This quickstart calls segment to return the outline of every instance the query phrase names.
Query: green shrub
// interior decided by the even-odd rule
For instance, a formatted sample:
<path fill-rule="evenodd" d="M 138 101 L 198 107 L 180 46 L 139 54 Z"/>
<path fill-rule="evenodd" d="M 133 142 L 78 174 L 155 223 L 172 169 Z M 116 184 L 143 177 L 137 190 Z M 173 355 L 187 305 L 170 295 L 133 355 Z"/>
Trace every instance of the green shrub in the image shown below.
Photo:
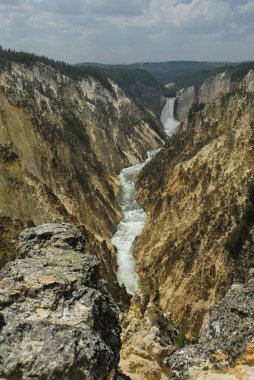
<path fill-rule="evenodd" d="M 254 205 L 254 183 L 249 183 L 248 186 L 248 198 L 250 202 Z"/>
<path fill-rule="evenodd" d="M 62 61 L 58 61 L 48 58 L 44 56 L 39 56 L 34 54 L 21 51 L 17 51 L 9 49 L 0 49 L 0 68 L 8 67 L 9 63 L 12 62 L 20 63 L 25 65 L 30 66 L 36 63 L 41 62 L 57 70 L 61 73 L 75 80 L 82 78 L 93 77 L 97 80 L 109 91 L 114 95 L 114 91 L 108 79 L 108 75 L 101 69 L 97 67 L 88 66 L 84 67 L 76 67 L 67 63 Z"/>
<path fill-rule="evenodd" d="M 195 114 L 204 109 L 205 105 L 204 103 L 193 103 L 193 104 L 190 109 L 188 113 L 188 120 L 190 123 L 193 119 L 195 115 Z"/>
<path fill-rule="evenodd" d="M 247 224 L 247 225 L 251 226 L 253 224 L 254 220 L 254 207 L 253 203 L 249 202 L 245 205 L 242 216 L 242 220 L 244 220 Z"/>
<path fill-rule="evenodd" d="M 241 251 L 243 245 L 248 235 L 248 227 L 245 221 L 241 219 L 241 221 L 233 230 L 228 236 L 228 237 L 225 243 L 225 249 L 230 253 L 233 258 L 237 258 L 239 255 Z"/>
<path fill-rule="evenodd" d="M 254 67 L 254 61 L 250 61 L 248 62 L 244 62 L 232 68 L 230 72 L 232 81 L 233 80 L 236 81 L 242 80 L 248 73 L 252 68 L 253 71 Z"/>
<path fill-rule="evenodd" d="M 69 142 L 73 141 L 73 139 L 77 139 L 85 145 L 83 146 L 89 147 L 90 145 L 90 140 L 86 130 L 86 125 L 73 113 L 65 111 L 63 114 L 63 117 L 66 137 L 67 135 L 69 139 Z"/>
<path fill-rule="evenodd" d="M 241 252 L 243 246 L 248 237 L 250 230 L 254 223 L 254 183 L 249 183 L 248 188 L 248 199 L 243 209 L 241 217 L 239 223 L 229 234 L 226 240 L 225 244 L 225 248 L 235 260 L 238 258 Z"/>

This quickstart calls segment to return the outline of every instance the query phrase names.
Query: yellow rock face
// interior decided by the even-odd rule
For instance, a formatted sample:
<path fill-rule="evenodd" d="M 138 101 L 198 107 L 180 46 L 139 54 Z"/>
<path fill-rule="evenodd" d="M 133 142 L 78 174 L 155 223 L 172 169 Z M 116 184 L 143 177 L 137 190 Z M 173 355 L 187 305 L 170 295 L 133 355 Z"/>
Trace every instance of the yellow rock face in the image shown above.
<path fill-rule="evenodd" d="M 241 94 L 220 96 L 206 104 L 205 108 L 192 116 L 190 120 L 183 123 L 180 132 L 139 175 L 137 183 L 139 189 L 138 199 L 148 214 L 148 220 L 143 233 L 138 240 L 135 249 L 135 255 L 137 262 L 137 270 L 141 278 L 141 288 L 148 296 L 153 288 L 158 290 L 160 306 L 163 312 L 171 313 L 171 317 L 175 325 L 191 340 L 198 337 L 207 318 L 207 310 L 223 297 L 237 274 L 237 268 L 242 274 L 249 269 L 251 246 L 245 245 L 237 266 L 224 248 L 226 238 L 236 223 L 237 218 L 241 213 L 247 198 L 247 184 L 253 180 L 254 166 L 253 126 L 254 114 L 254 94 Z"/>
<path fill-rule="evenodd" d="M 250 365 L 254 366 L 254 341 L 247 345 L 244 355 L 238 359 L 237 358 L 236 364 L 240 366 L 241 365 Z M 253 369 L 254 371 L 254 368 Z"/>
<path fill-rule="evenodd" d="M 162 141 L 146 121 L 146 114 L 135 105 L 116 84 L 112 84 L 114 89 L 110 92 L 92 78 L 74 81 L 46 65 L 39 63 L 29 67 L 12 63 L 1 71 L 0 78 L 1 91 L 0 97 L 0 214 L 2 265 L 12 258 L 18 234 L 24 227 L 43 223 L 68 221 L 77 225 L 85 225 L 101 241 L 109 239 L 122 215 L 116 198 L 119 188 L 118 172 L 124 167 L 138 162 L 144 158 L 147 150 L 158 146 Z"/>
<path fill-rule="evenodd" d="M 167 364 L 167 360 L 170 355 L 176 348 L 172 342 L 175 332 L 170 330 L 170 321 L 161 311 L 155 301 L 147 302 L 142 295 L 137 293 L 132 300 L 130 310 L 122 316 L 121 322 L 123 330 L 121 338 L 122 344 L 120 366 L 123 372 L 133 380 L 143 379 L 156 380 L 168 380 L 169 368 Z"/>

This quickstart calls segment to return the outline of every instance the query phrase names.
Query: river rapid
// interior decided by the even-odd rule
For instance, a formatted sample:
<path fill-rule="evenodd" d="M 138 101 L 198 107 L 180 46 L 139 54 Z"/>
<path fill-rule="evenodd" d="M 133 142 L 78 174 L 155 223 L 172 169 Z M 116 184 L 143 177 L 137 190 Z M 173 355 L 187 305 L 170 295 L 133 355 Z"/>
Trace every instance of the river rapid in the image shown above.
<path fill-rule="evenodd" d="M 134 182 L 134 177 L 156 154 L 160 149 L 147 152 L 147 159 L 142 163 L 123 169 L 120 174 L 121 190 L 119 196 L 119 203 L 124 216 L 118 225 L 117 230 L 111 240 L 112 244 L 116 246 L 117 250 L 117 258 L 118 268 L 117 279 L 120 284 L 124 284 L 128 293 L 132 295 L 134 294 L 138 287 L 138 276 L 135 270 L 135 261 L 132 254 L 133 250 L 133 244 L 136 236 L 140 235 L 143 229 L 147 217 L 145 212 L 136 201 L 136 192 Z M 180 123 L 174 118 L 174 108 L 175 98 L 169 98 L 162 109 L 161 118 L 162 123 L 168 136 L 172 135 Z"/>

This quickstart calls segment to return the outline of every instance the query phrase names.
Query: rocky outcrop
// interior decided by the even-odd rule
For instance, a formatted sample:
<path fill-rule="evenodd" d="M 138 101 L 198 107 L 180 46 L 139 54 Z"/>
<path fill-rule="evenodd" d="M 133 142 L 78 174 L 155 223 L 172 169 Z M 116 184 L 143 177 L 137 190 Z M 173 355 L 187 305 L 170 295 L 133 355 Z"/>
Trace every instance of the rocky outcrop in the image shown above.
<path fill-rule="evenodd" d="M 196 100 L 197 98 L 196 91 L 194 86 L 191 86 L 186 89 L 181 90 L 177 95 L 175 105 L 175 116 L 177 120 L 182 121 L 188 116 L 188 113 L 191 108 L 191 107 Z"/>
<path fill-rule="evenodd" d="M 252 93 L 238 91 L 234 93 L 222 95 L 200 107 L 182 124 L 178 133 L 170 139 L 166 146 L 142 171 L 138 176 L 138 200 L 148 213 L 148 219 L 142 234 L 137 240 L 134 253 L 137 261 L 137 270 L 140 276 L 141 290 L 150 297 L 155 288 L 158 293 L 158 302 L 163 312 L 170 313 L 174 325 L 191 340 L 197 339 L 208 317 L 208 310 L 224 296 L 235 278 L 245 279 L 246 274 L 253 263 L 253 226 L 248 232 L 248 237 L 235 257 L 225 249 L 225 243 L 229 235 L 240 222 L 248 200 L 248 184 L 254 181 L 254 147 L 253 143 L 254 133 L 254 98 Z"/>
<path fill-rule="evenodd" d="M 226 72 L 222 73 L 221 73 L 214 77 L 211 77 L 205 80 L 199 91 L 198 98 L 199 98 L 199 102 L 204 103 L 209 102 L 213 100 L 219 96 L 224 95 L 231 92 L 233 89 L 237 87 L 237 84 L 236 84 L 232 82 L 230 74 Z"/>
<path fill-rule="evenodd" d="M 219 305 L 211 309 L 209 321 L 205 328 L 204 333 L 197 344 L 187 346 L 173 354 L 169 359 L 169 363 L 171 370 L 169 379 L 182 380 L 227 380 L 246 380 L 251 379 L 254 373 L 254 299 L 253 295 L 254 289 L 254 270 L 251 270 L 249 281 L 245 284 L 234 284 Z"/>
<path fill-rule="evenodd" d="M 59 222 L 66 221 L 79 225 L 84 225 L 101 241 L 110 238 L 121 216 L 121 212 L 116 197 L 119 187 L 118 172 L 124 167 L 138 162 L 146 157 L 146 151 L 161 144 L 160 127 L 154 120 L 153 116 L 140 108 L 113 82 L 108 82 L 107 89 L 98 81 L 91 77 L 75 80 L 42 63 L 27 65 L 8 62 L 1 66 L 0 79 L 0 124 L 1 131 L 0 142 L 0 236 L 5 248 L 2 265 L 13 255 L 13 246 L 11 242 L 18 234 L 22 228 L 49 222 Z"/>
<path fill-rule="evenodd" d="M 199 90 L 197 102 L 201 103 L 210 102 L 221 96 L 225 96 L 234 93 L 243 91 L 244 92 L 254 93 L 254 71 L 250 70 L 248 74 L 240 81 L 233 80 L 230 73 L 226 72 L 219 74 L 214 77 L 209 78 L 205 80 L 203 84 Z"/>
<path fill-rule="evenodd" d="M 18 252 L 18 259 L 8 264 L 0 273 L 0 327 L 1 331 L 0 344 L 0 379 L 7 379 L 80 379 L 101 380 L 113 378 L 118 366 L 120 343 L 120 329 L 118 323 L 118 310 L 112 298 L 99 275 L 99 263 L 95 256 L 85 251 L 86 236 L 74 227 L 68 224 L 48 224 L 25 230 L 20 237 L 20 244 Z"/>
<path fill-rule="evenodd" d="M 167 380 L 169 373 L 169 367 L 168 363 L 169 357 L 177 348 L 178 331 L 173 327 L 169 314 L 163 313 L 158 302 L 156 290 L 150 299 L 140 291 L 135 293 L 132 299 L 129 311 L 121 315 L 121 325 L 123 329 L 121 337 L 122 344 L 121 357 L 119 365 L 125 374 L 129 375 L 132 380 L 148 379 L 157 380 Z"/>
<path fill-rule="evenodd" d="M 197 103 L 201 104 L 215 100 L 217 97 L 224 96 L 231 93 L 239 91 L 250 92 L 254 92 L 254 71 L 250 70 L 248 74 L 240 81 L 232 80 L 230 72 L 224 72 L 216 75 L 205 80 L 203 84 L 198 91 L 192 86 L 189 87 L 178 92 L 176 99 L 175 108 L 175 114 L 176 118 L 180 121 L 184 121 L 188 115 L 193 105 Z"/>
<path fill-rule="evenodd" d="M 213 77 L 206 79 L 198 91 L 194 86 L 191 86 L 178 92 L 176 99 L 175 108 L 175 114 L 176 118 L 180 121 L 184 121 L 187 117 L 193 105 L 200 102 L 200 104 L 212 101 L 218 97 L 229 93 L 239 87 L 237 83 L 232 82 L 230 74 L 226 72 L 217 75 Z"/>
<path fill-rule="evenodd" d="M 248 74 L 246 76 L 242 81 L 240 87 L 241 88 L 245 91 L 248 92 L 254 92 L 254 70 L 250 70 Z"/>

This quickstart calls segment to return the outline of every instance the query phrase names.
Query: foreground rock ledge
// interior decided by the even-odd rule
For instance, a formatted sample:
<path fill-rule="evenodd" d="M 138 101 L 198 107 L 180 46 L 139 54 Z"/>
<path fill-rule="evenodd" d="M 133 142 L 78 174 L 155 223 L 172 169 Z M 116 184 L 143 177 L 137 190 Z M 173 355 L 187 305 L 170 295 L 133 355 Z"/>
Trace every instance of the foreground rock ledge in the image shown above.
<path fill-rule="evenodd" d="M 248 281 L 244 284 L 234 284 L 219 305 L 210 309 L 210 318 L 205 328 L 204 334 L 196 345 L 187 346 L 182 349 L 175 352 L 169 359 L 169 364 L 171 371 L 169 379 L 176 380 L 254 380 L 254 269 L 251 268 Z"/>
<path fill-rule="evenodd" d="M 93 380 L 113 378 L 119 361 L 120 339 L 120 329 L 118 323 L 118 313 L 113 301 L 99 276 L 99 265 L 97 259 L 91 255 L 83 252 L 84 236 L 75 227 L 65 224 L 48 224 L 25 230 L 20 237 L 19 258 L 13 262 L 9 263 L 0 273 L 0 379 L 10 379 L 14 380 L 23 379 L 89 379 Z"/>

